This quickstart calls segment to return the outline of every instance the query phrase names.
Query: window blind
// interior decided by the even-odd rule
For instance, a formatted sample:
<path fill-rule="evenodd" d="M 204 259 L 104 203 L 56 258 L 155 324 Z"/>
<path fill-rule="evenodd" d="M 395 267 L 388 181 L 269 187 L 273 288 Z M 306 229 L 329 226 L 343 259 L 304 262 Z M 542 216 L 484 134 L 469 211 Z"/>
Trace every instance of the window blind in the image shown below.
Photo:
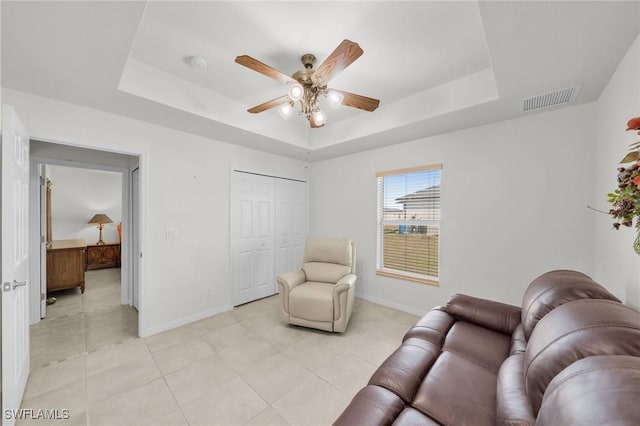
<path fill-rule="evenodd" d="M 402 276 L 417 281 L 437 281 L 439 270 L 439 248 L 441 212 L 440 207 L 440 190 L 441 164 L 422 167 L 377 173 L 378 249 L 378 271 Z"/>

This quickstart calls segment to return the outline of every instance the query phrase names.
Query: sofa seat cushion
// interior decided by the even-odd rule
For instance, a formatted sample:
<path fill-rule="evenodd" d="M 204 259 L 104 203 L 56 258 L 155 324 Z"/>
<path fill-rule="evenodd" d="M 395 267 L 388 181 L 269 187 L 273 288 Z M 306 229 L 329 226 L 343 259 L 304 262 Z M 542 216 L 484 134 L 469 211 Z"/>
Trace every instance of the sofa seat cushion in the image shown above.
<path fill-rule="evenodd" d="M 511 345 L 511 340 L 510 336 L 464 321 L 457 321 L 451 328 L 445 339 L 443 350 L 452 352 L 465 359 L 475 364 L 488 370 L 497 375 L 501 364 L 508 357 Z"/>
<path fill-rule="evenodd" d="M 392 391 L 402 398 L 406 403 L 410 403 L 413 399 L 426 374 L 440 354 L 440 348 L 431 342 L 416 338 L 412 338 L 403 342 L 399 348 L 387 358 L 370 379 L 369 384 L 384 387 Z"/>
<path fill-rule="evenodd" d="M 308 281 L 292 289 L 289 295 L 289 307 L 291 316 L 308 320 L 329 322 L 333 321 L 334 314 L 333 291 L 336 285 L 327 283 Z"/>
<path fill-rule="evenodd" d="M 444 351 L 438 358 L 427 374 L 416 394 L 411 406 L 431 418 L 440 423 L 448 425 L 470 425 L 479 426 L 496 424 L 496 398 L 495 393 L 497 382 L 497 375 L 489 370 L 454 353 Z"/>
<path fill-rule="evenodd" d="M 527 343 L 524 335 L 524 331 L 521 323 L 514 331 L 513 335 L 511 337 L 511 344 L 510 355 L 512 355 L 525 352 Z"/>
<path fill-rule="evenodd" d="M 440 424 L 435 421 L 421 412 L 410 407 L 406 407 L 392 424 L 394 426 L 439 426 Z"/>
<path fill-rule="evenodd" d="M 394 393 L 382 387 L 369 385 L 359 391 L 338 419 L 334 422 L 333 426 L 351 426 L 358 425 L 377 426 L 390 425 L 404 409 L 405 405 L 401 399 Z"/>
<path fill-rule="evenodd" d="M 524 380 L 524 368 L 525 356 L 524 352 L 518 352 L 505 360 L 499 370 L 497 388 L 497 415 L 498 424 L 526 426 L 533 426 L 535 423 L 535 418 L 528 397 Z"/>

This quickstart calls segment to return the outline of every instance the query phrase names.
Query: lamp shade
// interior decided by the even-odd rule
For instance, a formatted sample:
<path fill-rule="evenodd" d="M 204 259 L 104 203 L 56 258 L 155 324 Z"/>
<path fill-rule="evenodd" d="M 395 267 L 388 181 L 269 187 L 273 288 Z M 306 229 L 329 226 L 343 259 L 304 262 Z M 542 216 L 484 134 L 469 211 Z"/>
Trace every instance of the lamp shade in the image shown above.
<path fill-rule="evenodd" d="M 105 214 L 96 214 L 87 222 L 90 224 L 98 224 L 113 223 L 113 221 Z"/>

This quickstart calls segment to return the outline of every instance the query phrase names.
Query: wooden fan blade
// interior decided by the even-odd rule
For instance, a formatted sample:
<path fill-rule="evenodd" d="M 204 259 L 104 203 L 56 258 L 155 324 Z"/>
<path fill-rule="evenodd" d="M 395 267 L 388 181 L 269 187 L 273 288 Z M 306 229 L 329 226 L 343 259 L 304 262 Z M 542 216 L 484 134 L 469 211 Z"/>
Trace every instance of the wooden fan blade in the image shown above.
<path fill-rule="evenodd" d="M 261 104 L 253 107 L 247 110 L 250 113 L 259 113 L 278 106 L 289 101 L 288 95 L 283 96 Z"/>
<path fill-rule="evenodd" d="M 342 104 L 347 106 L 356 108 L 371 112 L 377 109 L 379 105 L 380 101 L 376 99 L 339 90 L 331 89 L 336 91 L 342 93 L 344 97 Z"/>
<path fill-rule="evenodd" d="M 312 80 L 316 86 L 324 86 L 333 78 L 346 68 L 363 54 L 363 51 L 357 43 L 345 39 L 324 61 L 316 70 L 312 76 Z"/>
<path fill-rule="evenodd" d="M 326 123 L 319 124 L 319 126 L 313 117 L 312 116 L 309 120 L 310 126 L 312 128 L 319 128 L 324 126 L 325 124 Z"/>
<path fill-rule="evenodd" d="M 298 82 L 292 78 L 273 68 L 247 55 L 244 55 L 236 57 L 235 62 L 246 67 L 278 81 L 285 83 L 292 82 Z"/>

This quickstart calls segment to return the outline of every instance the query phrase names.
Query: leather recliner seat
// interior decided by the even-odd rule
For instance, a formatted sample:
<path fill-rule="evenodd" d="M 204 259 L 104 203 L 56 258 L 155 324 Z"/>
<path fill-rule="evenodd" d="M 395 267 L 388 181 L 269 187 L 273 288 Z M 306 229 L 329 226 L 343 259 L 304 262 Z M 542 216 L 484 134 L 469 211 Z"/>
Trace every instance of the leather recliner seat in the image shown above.
<path fill-rule="evenodd" d="M 400 347 L 385 360 L 336 421 L 335 425 L 551 425 L 639 424 L 640 415 L 640 313 L 622 303 L 605 289 L 585 275 L 574 271 L 552 271 L 539 277 L 530 284 L 523 298 L 522 308 L 464 295 L 454 295 L 445 306 L 430 311 L 406 334 Z"/>
<path fill-rule="evenodd" d="M 288 272 L 277 276 L 282 305 L 282 313 L 286 321 L 291 324 L 318 329 L 331 332 L 345 332 L 353 310 L 356 280 L 356 246 L 355 241 L 348 239 L 333 239 L 308 237 L 305 244 L 302 269 L 297 271 Z"/>

